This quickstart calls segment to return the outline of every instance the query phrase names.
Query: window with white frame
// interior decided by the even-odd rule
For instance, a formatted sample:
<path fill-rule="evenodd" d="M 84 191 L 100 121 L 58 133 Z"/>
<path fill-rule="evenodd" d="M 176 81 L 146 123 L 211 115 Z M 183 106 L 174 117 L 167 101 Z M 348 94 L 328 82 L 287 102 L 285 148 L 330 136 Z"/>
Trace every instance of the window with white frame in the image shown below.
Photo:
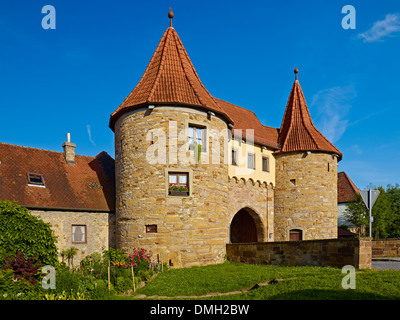
<path fill-rule="evenodd" d="M 72 225 L 72 243 L 87 243 L 87 229 L 86 225 Z"/>
<path fill-rule="evenodd" d="M 190 150 L 194 150 L 194 146 L 197 145 L 201 145 L 201 151 L 204 152 L 206 151 L 206 129 L 205 127 L 189 124 L 188 131 L 189 146 Z"/>
<path fill-rule="evenodd" d="M 255 169 L 255 154 L 253 153 L 248 153 L 248 168 L 251 169 Z"/>

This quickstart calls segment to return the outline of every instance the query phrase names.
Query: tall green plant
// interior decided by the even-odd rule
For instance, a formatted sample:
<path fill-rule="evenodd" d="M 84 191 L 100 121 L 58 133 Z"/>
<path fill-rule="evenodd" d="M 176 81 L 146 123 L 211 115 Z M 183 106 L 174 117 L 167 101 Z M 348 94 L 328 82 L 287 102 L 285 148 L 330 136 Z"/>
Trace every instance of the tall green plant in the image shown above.
<path fill-rule="evenodd" d="M 357 194 L 357 200 L 353 202 L 348 203 L 344 215 L 346 220 L 350 222 L 359 228 L 359 236 L 363 236 L 361 230 L 363 230 L 368 226 L 369 220 L 369 213 L 367 207 L 366 207 L 360 194 Z"/>
<path fill-rule="evenodd" d="M 36 256 L 37 261 L 43 264 L 55 265 L 57 262 L 57 250 L 56 245 L 57 241 L 49 224 L 44 222 L 38 217 L 32 215 L 27 208 L 19 206 L 16 202 L 10 201 L 0 201 L 0 260 L 4 256 L 12 256 L 16 257 L 18 252 L 23 252 L 28 257 Z"/>
<path fill-rule="evenodd" d="M 73 259 L 74 257 L 77 253 L 77 248 L 73 247 L 67 248 L 69 249 L 64 249 L 61 253 L 61 254 L 63 258 L 67 258 L 69 268 L 71 265 L 73 268 Z"/>

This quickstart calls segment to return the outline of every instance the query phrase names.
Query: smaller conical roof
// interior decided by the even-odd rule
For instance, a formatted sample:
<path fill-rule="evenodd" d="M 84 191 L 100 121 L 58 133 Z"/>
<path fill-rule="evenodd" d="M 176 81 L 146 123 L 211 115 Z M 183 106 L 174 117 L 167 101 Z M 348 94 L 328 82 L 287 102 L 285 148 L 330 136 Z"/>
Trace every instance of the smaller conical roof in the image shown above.
<path fill-rule="evenodd" d="M 279 143 L 280 149 L 278 153 L 284 152 L 305 151 L 322 151 L 338 155 L 339 157 L 338 161 L 342 160 L 342 153 L 325 137 L 317 130 L 312 121 L 301 86 L 297 78 L 297 67 L 295 70 L 296 75 L 296 79 L 293 85 L 288 101 L 279 133 Z"/>

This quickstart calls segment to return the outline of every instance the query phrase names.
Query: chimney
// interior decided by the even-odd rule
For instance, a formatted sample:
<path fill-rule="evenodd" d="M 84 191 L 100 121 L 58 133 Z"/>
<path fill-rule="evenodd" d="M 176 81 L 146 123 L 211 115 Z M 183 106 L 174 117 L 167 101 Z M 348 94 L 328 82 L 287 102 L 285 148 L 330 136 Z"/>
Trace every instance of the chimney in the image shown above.
<path fill-rule="evenodd" d="M 62 146 L 64 150 L 64 156 L 67 164 L 70 165 L 74 165 L 76 164 L 75 159 L 75 150 L 76 144 L 70 142 L 70 133 L 67 133 L 67 142 L 63 142 Z"/>

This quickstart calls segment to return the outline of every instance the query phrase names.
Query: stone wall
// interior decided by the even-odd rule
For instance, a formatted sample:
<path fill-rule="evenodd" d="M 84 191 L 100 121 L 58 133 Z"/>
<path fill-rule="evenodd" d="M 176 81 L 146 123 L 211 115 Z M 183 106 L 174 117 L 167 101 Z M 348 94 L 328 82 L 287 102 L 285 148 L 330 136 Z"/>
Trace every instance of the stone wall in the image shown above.
<path fill-rule="evenodd" d="M 298 241 L 282 242 L 258 243 L 226 244 L 228 260 L 235 262 L 254 264 L 282 265 L 287 266 L 303 266 L 307 265 L 316 266 L 324 266 L 342 267 L 346 265 L 350 265 L 360 269 L 371 269 L 372 247 L 372 241 L 368 238 L 363 239 L 340 239 L 318 240 Z"/>
<path fill-rule="evenodd" d="M 51 224 L 51 228 L 57 237 L 57 246 L 59 253 L 59 258 L 61 261 L 61 256 L 60 254 L 62 250 L 71 248 L 72 246 L 78 249 L 77 254 L 74 258 L 74 266 L 79 265 L 80 260 L 86 256 L 95 252 L 102 253 L 102 248 L 107 249 L 110 247 L 115 247 L 115 213 L 97 212 L 56 211 L 31 210 L 30 213 L 36 216 L 40 216 L 43 221 Z M 87 233 L 87 243 L 72 243 L 72 225 L 85 225 Z"/>
<path fill-rule="evenodd" d="M 229 232 L 230 214 L 228 210 L 228 166 L 224 147 L 227 142 L 227 124 L 221 119 L 215 116 L 210 116 L 205 112 L 183 107 L 165 107 L 157 106 L 154 110 L 142 109 L 127 113 L 118 120 L 115 127 L 116 169 L 116 237 L 117 247 L 131 253 L 133 247 L 143 247 L 152 251 L 154 258 L 171 264 L 175 267 L 185 267 L 212 264 L 222 262 L 225 254 L 225 244 L 229 242 Z M 188 150 L 187 128 L 189 124 L 204 126 L 210 134 L 212 130 L 226 134 L 219 139 L 208 136 L 207 150 L 201 153 L 200 163 L 196 165 L 193 151 Z M 190 181 L 190 196 L 168 196 L 168 175 L 169 171 L 188 172 Z M 146 232 L 146 225 L 157 225 L 157 232 L 152 233 Z M 212 159 L 219 156 L 218 162 Z M 153 133 L 153 142 L 150 134 Z"/>
<path fill-rule="evenodd" d="M 310 154 L 303 152 L 291 153 L 276 154 L 275 217 L 274 224 L 276 241 L 285 241 L 289 240 L 289 230 L 296 229 L 302 230 L 303 240 L 324 239 L 337 238 L 337 158 L 331 154 L 310 152 Z"/>
<path fill-rule="evenodd" d="M 372 241 L 372 255 L 374 258 L 383 257 L 396 257 L 400 256 L 400 239 L 378 239 Z"/>

